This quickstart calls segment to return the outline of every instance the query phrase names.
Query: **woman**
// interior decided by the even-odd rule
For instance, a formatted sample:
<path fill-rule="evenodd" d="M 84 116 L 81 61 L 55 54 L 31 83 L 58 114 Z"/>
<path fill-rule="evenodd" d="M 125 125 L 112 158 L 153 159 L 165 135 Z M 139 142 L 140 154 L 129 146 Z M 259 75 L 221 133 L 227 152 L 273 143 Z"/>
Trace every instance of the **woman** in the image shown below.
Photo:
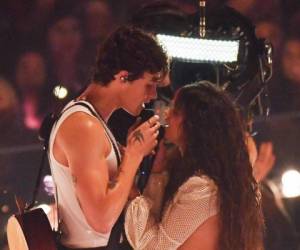
<path fill-rule="evenodd" d="M 255 250 L 262 249 L 262 241 L 263 221 L 259 199 L 258 186 L 253 177 L 244 137 L 245 133 L 241 119 L 233 104 L 224 92 L 208 82 L 188 85 L 180 89 L 175 96 L 173 104 L 167 119 L 169 126 L 166 130 L 165 139 L 174 144 L 180 153 L 169 168 L 169 178 L 162 201 L 161 213 L 159 203 L 160 190 L 164 190 L 164 175 L 158 173 L 163 171 L 161 164 L 155 164 L 147 189 L 143 195 L 136 198 L 129 204 L 126 214 L 125 228 L 128 239 L 134 249 L 156 249 L 239 250 Z M 161 157 L 162 151 L 157 158 Z M 161 216 L 155 217 L 156 213 Z"/>

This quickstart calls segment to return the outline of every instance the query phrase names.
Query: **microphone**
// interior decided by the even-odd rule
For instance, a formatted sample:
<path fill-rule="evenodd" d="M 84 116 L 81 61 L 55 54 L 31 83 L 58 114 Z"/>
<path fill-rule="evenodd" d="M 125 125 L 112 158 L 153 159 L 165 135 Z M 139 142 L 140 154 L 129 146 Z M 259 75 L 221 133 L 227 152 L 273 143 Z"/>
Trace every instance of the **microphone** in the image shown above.
<path fill-rule="evenodd" d="M 148 181 L 152 168 L 153 163 L 157 152 L 159 143 L 164 136 L 165 132 L 165 125 L 161 125 L 159 129 L 159 134 L 157 138 L 158 142 L 158 143 L 154 150 L 155 152 L 156 153 L 145 157 L 144 158 L 139 168 L 139 175 L 137 183 L 137 186 L 140 192 L 143 193 L 143 191 Z M 142 122 L 146 121 L 156 113 L 153 109 L 145 109 L 141 112 L 140 116 L 142 120 Z"/>

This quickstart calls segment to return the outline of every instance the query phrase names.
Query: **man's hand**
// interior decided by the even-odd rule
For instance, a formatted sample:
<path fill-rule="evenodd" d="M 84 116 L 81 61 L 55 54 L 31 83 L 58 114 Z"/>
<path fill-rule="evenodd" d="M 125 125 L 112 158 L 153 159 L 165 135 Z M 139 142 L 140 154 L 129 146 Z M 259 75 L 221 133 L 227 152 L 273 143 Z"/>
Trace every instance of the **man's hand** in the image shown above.
<path fill-rule="evenodd" d="M 160 128 L 159 118 L 156 114 L 149 119 L 130 132 L 128 137 L 127 140 L 126 152 L 130 153 L 130 155 L 137 155 L 143 157 L 151 153 L 153 149 L 154 149 L 158 142 L 157 137 L 159 133 L 158 129 Z"/>

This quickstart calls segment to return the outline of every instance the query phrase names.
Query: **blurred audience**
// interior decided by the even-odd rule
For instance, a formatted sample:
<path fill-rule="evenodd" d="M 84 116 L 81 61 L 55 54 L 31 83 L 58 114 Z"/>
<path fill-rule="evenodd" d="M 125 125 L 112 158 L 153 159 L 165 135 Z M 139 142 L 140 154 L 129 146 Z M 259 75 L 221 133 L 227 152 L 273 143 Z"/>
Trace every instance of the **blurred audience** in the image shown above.
<path fill-rule="evenodd" d="M 175 4 L 180 7 L 180 9 L 184 11 L 185 13 L 192 14 L 199 10 L 199 5 L 198 1 L 188 0 L 175 0 L 173 1 L 169 1 L 174 4 Z"/>
<path fill-rule="evenodd" d="M 229 6 L 235 9 L 245 16 L 249 16 L 251 12 L 254 8 L 256 3 L 258 0 L 227 0 L 226 3 Z"/>
<path fill-rule="evenodd" d="M 299 23 L 300 25 L 300 9 L 299 7 L 296 12 L 287 20 L 288 22 L 286 26 L 287 30 L 287 34 L 292 34 L 300 36 Z M 298 6 L 300 7 L 300 5 Z M 285 29 L 285 26 L 284 27 Z"/>
<path fill-rule="evenodd" d="M 91 68 L 94 64 L 95 60 L 95 56 L 97 52 L 97 49 L 101 43 L 116 27 L 116 22 L 114 17 L 111 3 L 107 0 L 87 0 L 82 2 L 81 10 L 82 12 L 83 30 L 84 34 L 83 47 L 83 54 L 85 62 Z"/>
<path fill-rule="evenodd" d="M 10 199 L 8 193 L 12 188 L 11 187 L 12 183 L 7 180 L 9 175 L 9 170 L 6 159 L 1 153 L 1 149 L 3 149 L 11 140 L 15 142 L 12 143 L 16 143 L 14 133 L 16 131 L 10 128 L 15 125 L 15 121 L 17 116 L 18 105 L 18 101 L 17 96 L 14 90 L 11 85 L 6 79 L 0 78 L 0 129 L 1 133 L 0 146 L 0 200 L 0 228 L 4 228 L 6 223 L 7 215 L 11 212 L 9 206 L 6 205 Z M 2 250 L 5 246 L 5 232 L 1 230 L 0 233 L 0 249 Z"/>
<path fill-rule="evenodd" d="M 14 59 L 13 55 L 16 47 L 16 40 L 14 37 L 15 35 L 13 30 L 12 19 L 11 17 L 4 8 L 2 9 L 0 4 L 0 55 L 1 53 L 0 62 L 0 75 L 5 77 L 9 77 L 12 73 L 13 69 L 14 62 L 13 64 Z"/>
<path fill-rule="evenodd" d="M 45 58 L 39 53 L 34 51 L 27 51 L 20 55 L 19 59 L 18 57 L 15 73 L 15 82 L 18 89 L 21 102 L 21 108 L 25 126 L 30 129 L 38 129 L 45 114 L 48 110 L 49 100 L 51 92 L 48 88 L 46 66 Z"/>
<path fill-rule="evenodd" d="M 271 42 L 273 47 L 274 53 L 274 60 L 277 62 L 279 54 L 278 53 L 281 48 L 283 36 L 281 28 L 280 23 L 275 21 L 271 19 L 264 19 L 262 20 L 257 22 L 255 31 L 258 38 L 266 39 Z"/>
<path fill-rule="evenodd" d="M 88 0 L 83 3 L 83 19 L 85 34 L 87 42 L 95 43 L 97 44 L 101 42 L 106 38 L 108 34 L 112 32 L 115 26 L 115 22 L 112 10 L 112 7 L 108 0 Z"/>
<path fill-rule="evenodd" d="M 272 19 L 278 21 L 282 20 L 281 19 L 281 14 L 280 10 L 281 6 L 279 0 L 266 0 L 262 1 L 256 0 L 225 0 L 226 4 L 231 7 L 235 9 L 252 20 L 255 23 L 263 18 L 266 19 Z"/>
<path fill-rule="evenodd" d="M 280 62 L 281 69 L 279 73 L 277 71 L 277 77 L 272 79 L 277 82 L 276 88 L 277 88 L 276 92 L 272 94 L 271 99 L 273 99 L 272 103 L 273 107 L 276 112 L 300 112 L 300 49 L 300 36 L 292 36 L 285 38 L 282 47 Z"/>
<path fill-rule="evenodd" d="M 14 194 L 25 192 L 22 194 L 28 193 L 26 182 L 22 178 L 24 173 L 22 169 L 30 170 L 24 165 L 29 164 L 29 158 L 25 158 L 19 159 L 19 165 L 17 162 L 16 146 L 20 146 L 30 142 L 33 136 L 30 132 L 25 130 L 19 117 L 19 101 L 16 93 L 10 82 L 0 77 L 0 129 L 1 133 L 0 140 L 0 230 L 0 248 L 1 250 L 5 249 L 6 243 L 6 237 L 4 229 L 8 218 L 13 211 L 14 213 Z M 32 172 L 33 171 L 27 171 L 27 173 Z"/>
<path fill-rule="evenodd" d="M 83 43 L 82 32 L 82 27 L 81 20 L 70 10 L 62 10 L 55 15 L 54 19 L 50 22 L 47 34 L 47 58 L 48 62 L 50 85 L 61 85 L 68 89 L 71 96 L 81 89 L 85 80 L 86 67 L 82 62 L 80 57 Z"/>
<path fill-rule="evenodd" d="M 273 144 L 270 142 L 262 142 L 257 150 L 255 141 L 251 136 L 247 136 L 247 142 L 250 161 L 253 165 L 253 173 L 256 180 L 261 184 L 262 206 L 265 219 L 265 229 L 264 244 L 265 250 L 283 250 L 281 249 L 298 250 L 299 245 L 299 237 L 297 234 L 295 226 L 292 221 L 288 211 L 283 201 L 281 192 L 274 182 L 267 178 L 268 175 L 274 166 L 275 160 L 275 156 L 273 152 Z"/>
<path fill-rule="evenodd" d="M 19 106 L 19 101 L 17 97 L 16 93 L 14 89 L 8 81 L 2 78 L 0 78 L 0 127 L 1 135 L 0 146 L 2 146 L 8 142 L 11 141 L 15 134 L 11 133 L 12 129 L 11 129 L 16 123 Z"/>
<path fill-rule="evenodd" d="M 294 87 L 300 87 L 300 36 L 298 37 L 290 37 L 285 40 L 283 49 L 282 60 L 282 67 L 284 76 L 293 84 L 296 86 Z"/>

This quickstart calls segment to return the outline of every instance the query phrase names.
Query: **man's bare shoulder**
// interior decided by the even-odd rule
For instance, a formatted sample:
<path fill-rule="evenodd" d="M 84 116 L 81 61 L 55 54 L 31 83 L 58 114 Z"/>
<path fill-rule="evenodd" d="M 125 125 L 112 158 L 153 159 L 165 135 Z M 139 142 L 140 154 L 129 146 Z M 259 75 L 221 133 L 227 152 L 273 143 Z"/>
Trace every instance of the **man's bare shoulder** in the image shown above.
<path fill-rule="evenodd" d="M 76 142 L 82 142 L 91 141 L 96 138 L 99 140 L 104 137 L 105 131 L 100 121 L 95 117 L 91 115 L 84 112 L 79 111 L 72 114 L 65 119 L 58 130 L 57 137 L 58 140 L 62 140 L 68 143 L 74 143 L 76 138 Z"/>
<path fill-rule="evenodd" d="M 103 127 L 98 125 L 101 125 L 99 119 L 94 116 L 82 111 L 77 111 L 68 116 L 63 122 L 62 125 L 65 126 L 70 126 L 76 128 L 76 127 L 87 128 L 94 126 Z"/>

